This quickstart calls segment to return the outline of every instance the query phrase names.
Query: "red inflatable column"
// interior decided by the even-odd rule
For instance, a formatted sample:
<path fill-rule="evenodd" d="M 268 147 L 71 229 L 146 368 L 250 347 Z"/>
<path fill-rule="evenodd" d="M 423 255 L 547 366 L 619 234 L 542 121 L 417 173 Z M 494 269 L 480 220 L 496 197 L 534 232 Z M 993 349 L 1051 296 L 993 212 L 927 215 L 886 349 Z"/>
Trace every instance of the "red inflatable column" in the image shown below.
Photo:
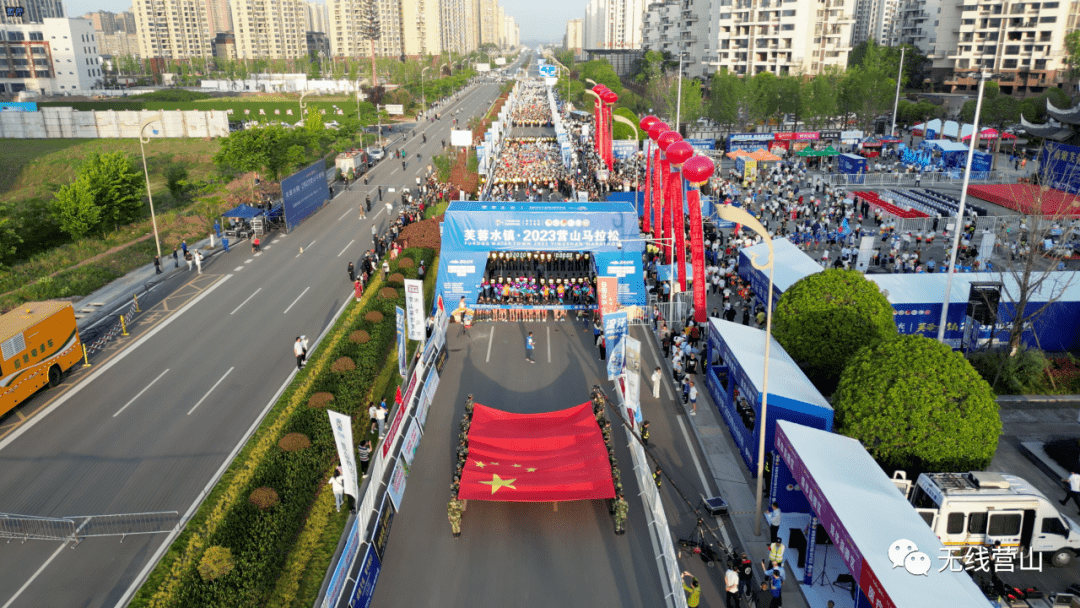
<path fill-rule="evenodd" d="M 645 179 L 642 190 L 644 197 L 644 205 L 642 217 L 642 232 L 646 234 L 650 233 L 651 200 L 650 200 L 652 177 L 652 167 L 651 158 L 648 152 L 650 146 L 647 140 L 645 147 L 647 167 Z"/>
<path fill-rule="evenodd" d="M 682 175 L 677 171 L 673 171 L 669 177 L 669 201 L 672 206 L 672 225 L 675 241 L 674 246 L 675 252 L 672 261 L 676 266 L 681 291 L 686 291 L 687 284 L 685 268 L 685 224 Z"/>
<path fill-rule="evenodd" d="M 705 275 L 705 262 L 702 217 L 699 189 L 692 189 L 687 192 L 687 197 L 690 225 L 691 253 L 691 260 L 693 276 L 693 286 L 694 318 L 695 322 L 705 322 L 707 318 L 707 304 L 706 300 L 707 290 Z"/>
<path fill-rule="evenodd" d="M 672 223 L 671 202 L 669 194 L 669 185 L 671 181 L 670 168 L 670 164 L 666 158 L 661 160 L 661 190 L 663 231 L 662 236 L 662 248 L 664 252 L 664 264 L 672 264 L 671 258 L 673 252 L 672 241 Z"/>
<path fill-rule="evenodd" d="M 658 239 L 662 238 L 662 224 L 663 210 L 661 201 L 662 199 L 662 180 L 660 154 L 660 150 L 654 150 L 653 155 L 653 169 L 651 193 L 653 204 L 653 233 L 654 239 Z"/>

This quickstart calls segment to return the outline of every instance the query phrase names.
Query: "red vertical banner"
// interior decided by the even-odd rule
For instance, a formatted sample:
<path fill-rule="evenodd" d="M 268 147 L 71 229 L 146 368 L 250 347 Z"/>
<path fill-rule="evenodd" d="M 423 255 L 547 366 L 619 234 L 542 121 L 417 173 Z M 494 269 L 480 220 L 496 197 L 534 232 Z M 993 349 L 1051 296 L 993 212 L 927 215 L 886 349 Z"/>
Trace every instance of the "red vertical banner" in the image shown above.
<path fill-rule="evenodd" d="M 691 258 L 693 277 L 693 299 L 695 316 L 694 320 L 698 322 L 705 322 L 707 318 L 707 304 L 706 300 L 707 290 L 705 275 L 705 261 L 702 216 L 699 190 L 693 188 L 687 192 L 687 198 L 690 226 Z"/>
<path fill-rule="evenodd" d="M 686 264 L 685 256 L 685 224 L 683 208 L 683 186 L 681 173 L 674 171 L 669 175 L 669 202 L 672 206 L 672 225 L 674 240 L 674 253 L 671 263 L 675 264 L 679 279 L 680 291 L 686 291 L 687 285 L 685 268 Z"/>
<path fill-rule="evenodd" d="M 645 144 L 645 152 L 647 167 L 644 184 L 642 190 L 644 194 L 644 205 L 642 217 L 642 232 L 646 234 L 650 232 L 651 207 L 650 192 L 651 194 L 652 174 L 651 176 L 652 169 L 651 156 L 648 154 L 649 146 L 648 140 Z"/>
<path fill-rule="evenodd" d="M 596 279 L 597 283 L 598 300 L 600 309 L 601 317 L 607 314 L 617 312 L 619 308 L 618 301 L 618 277 L 599 277 Z"/>
<path fill-rule="evenodd" d="M 671 260 L 673 247 L 672 237 L 673 235 L 672 226 L 671 202 L 669 197 L 670 169 L 670 164 L 665 157 L 661 162 L 661 180 L 662 178 L 661 190 L 663 230 L 662 237 L 662 248 L 664 252 L 664 264 L 672 264 Z"/>
<path fill-rule="evenodd" d="M 605 104 L 605 123 L 606 127 L 605 152 L 605 158 L 608 170 L 613 170 L 613 106 Z"/>
<path fill-rule="evenodd" d="M 661 201 L 662 193 L 662 185 L 660 159 L 660 152 L 657 148 L 653 153 L 653 159 L 652 163 L 653 169 L 651 188 L 651 193 L 653 208 L 653 235 L 654 239 L 660 239 L 662 236 L 662 205 Z"/>
<path fill-rule="evenodd" d="M 603 133 L 602 122 L 603 118 L 601 109 L 603 105 L 599 98 L 594 98 L 594 116 L 595 120 L 594 131 L 594 146 L 598 154 L 599 154 L 602 149 L 602 143 Z"/>

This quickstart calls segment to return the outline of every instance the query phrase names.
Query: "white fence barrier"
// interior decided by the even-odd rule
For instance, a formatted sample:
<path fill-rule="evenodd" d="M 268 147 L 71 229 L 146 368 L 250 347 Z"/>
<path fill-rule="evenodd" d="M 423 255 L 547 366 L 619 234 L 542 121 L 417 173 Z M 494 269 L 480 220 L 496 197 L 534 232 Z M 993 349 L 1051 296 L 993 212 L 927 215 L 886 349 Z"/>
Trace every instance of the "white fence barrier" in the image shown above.
<path fill-rule="evenodd" d="M 829 174 L 824 176 L 825 183 L 832 185 L 870 187 L 883 186 L 896 186 L 901 185 L 912 186 L 916 184 L 916 173 L 871 173 L 867 174 Z M 960 185 L 963 181 L 963 175 L 951 175 L 947 173 L 935 172 L 921 173 L 920 186 L 937 184 L 942 185 Z M 1006 183 L 1010 180 L 1003 171 L 990 171 L 988 172 L 972 172 L 970 182 Z"/>
<path fill-rule="evenodd" d="M 161 120 L 150 124 L 145 131 L 145 135 L 152 138 L 225 137 L 229 136 L 229 120 L 227 112 L 222 110 L 196 111 L 161 111 L 77 111 L 70 107 L 46 106 L 35 112 L 0 112 L 0 138 L 24 139 L 73 138 L 138 138 L 144 121 L 161 115 Z"/>

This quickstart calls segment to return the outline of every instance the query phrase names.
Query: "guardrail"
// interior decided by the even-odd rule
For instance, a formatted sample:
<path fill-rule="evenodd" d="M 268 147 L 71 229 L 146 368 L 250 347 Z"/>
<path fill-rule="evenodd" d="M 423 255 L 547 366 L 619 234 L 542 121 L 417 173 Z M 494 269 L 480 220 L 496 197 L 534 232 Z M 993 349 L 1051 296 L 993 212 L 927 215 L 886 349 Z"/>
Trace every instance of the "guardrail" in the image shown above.
<path fill-rule="evenodd" d="M 940 172 L 928 172 L 919 174 L 911 173 L 878 173 L 856 174 L 828 174 L 824 176 L 824 182 L 830 185 L 870 187 L 879 186 L 916 186 L 916 175 L 920 175 L 919 186 L 934 185 L 960 185 L 963 181 L 963 174 L 956 175 Z M 1008 183 L 1009 179 L 1004 171 L 977 172 L 973 171 L 970 179 L 971 183 L 983 182 L 1000 183 Z"/>

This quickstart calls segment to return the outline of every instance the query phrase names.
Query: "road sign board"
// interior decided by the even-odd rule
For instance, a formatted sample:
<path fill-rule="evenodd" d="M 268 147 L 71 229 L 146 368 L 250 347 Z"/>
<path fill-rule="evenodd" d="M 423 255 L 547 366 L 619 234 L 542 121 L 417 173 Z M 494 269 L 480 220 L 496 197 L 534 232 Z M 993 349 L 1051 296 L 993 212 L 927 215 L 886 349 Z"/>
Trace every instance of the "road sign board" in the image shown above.
<path fill-rule="evenodd" d="M 402 104 L 388 104 L 384 106 L 388 114 L 393 115 L 404 115 L 404 109 Z"/>
<path fill-rule="evenodd" d="M 557 73 L 556 70 L 556 66 L 548 64 L 538 66 L 538 71 L 541 76 L 550 77 L 556 77 Z"/>

